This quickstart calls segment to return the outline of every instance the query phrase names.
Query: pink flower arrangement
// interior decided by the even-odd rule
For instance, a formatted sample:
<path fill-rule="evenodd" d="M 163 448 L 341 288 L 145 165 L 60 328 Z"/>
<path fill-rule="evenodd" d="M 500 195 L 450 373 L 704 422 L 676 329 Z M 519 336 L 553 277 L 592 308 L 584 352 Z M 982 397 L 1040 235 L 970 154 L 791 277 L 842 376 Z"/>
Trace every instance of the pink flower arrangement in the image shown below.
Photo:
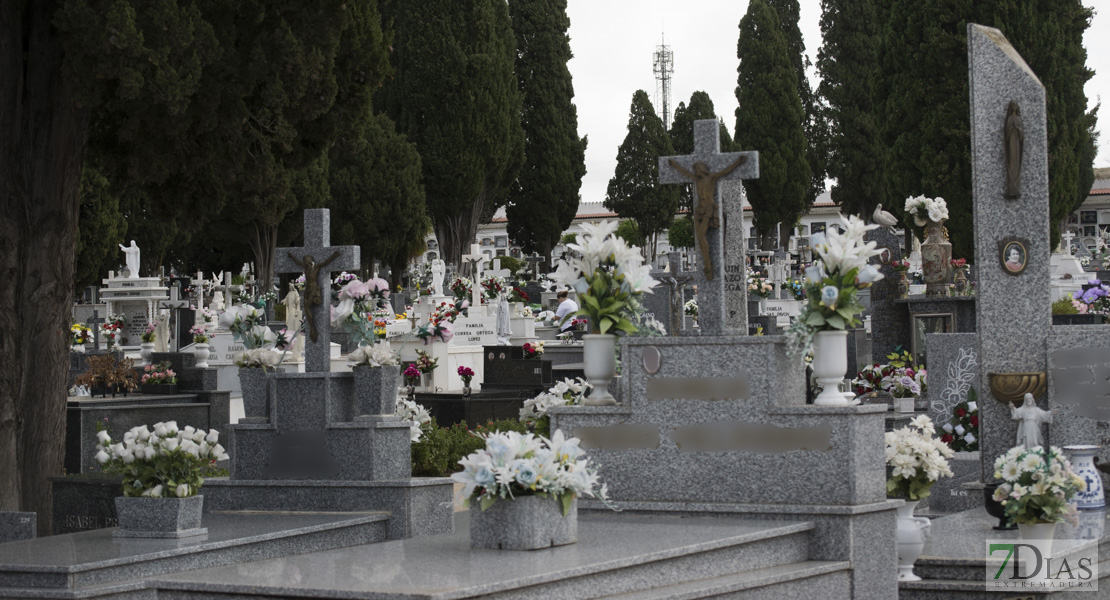
<path fill-rule="evenodd" d="M 410 363 L 403 372 L 403 375 L 407 382 L 411 385 L 418 381 L 421 375 L 421 372 L 414 363 Z"/>
<path fill-rule="evenodd" d="M 146 384 L 173 384 L 177 383 L 176 373 L 168 362 L 155 364 L 144 366 L 144 373 L 141 378 L 141 383 Z"/>
<path fill-rule="evenodd" d="M 457 372 L 460 377 L 463 381 L 465 385 L 469 386 L 470 383 L 475 374 L 471 368 L 464 366 L 458 366 Z"/>

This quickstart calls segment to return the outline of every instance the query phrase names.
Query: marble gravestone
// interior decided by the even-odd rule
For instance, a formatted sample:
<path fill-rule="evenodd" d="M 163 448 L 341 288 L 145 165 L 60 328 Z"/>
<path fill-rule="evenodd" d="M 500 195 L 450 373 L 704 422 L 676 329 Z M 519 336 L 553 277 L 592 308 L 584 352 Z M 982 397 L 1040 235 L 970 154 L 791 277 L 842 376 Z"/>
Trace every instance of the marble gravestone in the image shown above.
<path fill-rule="evenodd" d="M 747 333 L 749 329 L 749 317 L 747 301 L 746 232 L 743 225 L 743 212 L 744 190 L 742 180 L 726 180 L 721 183 L 720 188 L 724 214 L 724 256 L 730 278 L 725 290 L 725 316 L 728 330 L 739 333 Z M 739 280 L 734 276 L 739 273 Z"/>
<path fill-rule="evenodd" d="M 730 293 L 746 294 L 746 271 L 741 250 L 738 263 L 731 262 L 738 257 L 725 255 L 724 240 L 730 233 L 725 230 L 726 221 L 718 188 L 722 181 L 759 178 L 758 152 L 721 153 L 719 141 L 720 124 L 716 119 L 694 121 L 694 154 L 685 156 L 659 157 L 659 184 L 689 183 L 696 177 L 694 201 L 700 206 L 695 211 L 694 227 L 699 253 L 708 252 L 708 256 L 701 256 L 701 266 L 696 275 L 699 303 L 699 330 L 702 335 L 743 334 L 746 330 L 746 319 L 739 321 L 739 311 L 730 319 L 726 311 L 726 299 Z M 704 211 L 704 218 L 711 220 L 702 240 L 698 232 L 698 211 Z M 742 229 L 742 219 L 734 219 L 734 228 Z M 730 325 L 734 321 L 742 325 L 735 331 Z"/>
<path fill-rule="evenodd" d="M 870 260 L 878 263 L 883 278 L 872 285 L 870 289 L 872 346 L 872 362 L 885 363 L 888 355 L 894 352 L 900 346 L 907 350 L 911 347 L 912 335 L 909 316 L 908 305 L 896 302 L 899 296 L 898 285 L 899 275 L 889 263 L 902 258 L 900 237 L 884 228 L 879 228 L 867 232 L 864 239 L 869 242 L 876 242 L 878 248 L 884 252 Z"/>
<path fill-rule="evenodd" d="M 209 480 L 205 487 L 205 510 L 324 511 L 390 511 L 389 537 L 393 539 L 451 531 L 451 482 L 447 478 L 412 479 L 408 425 L 392 414 L 363 414 L 364 408 L 386 406 L 392 403 L 375 395 L 387 393 L 380 384 L 375 386 L 368 368 L 351 372 L 330 372 L 330 270 L 359 268 L 358 246 L 330 247 L 330 212 L 325 208 L 304 210 L 304 247 L 279 249 L 278 272 L 291 272 L 301 265 L 320 287 L 320 304 L 311 303 L 311 280 L 306 283 L 304 311 L 315 319 L 316 336 L 306 335 L 305 373 L 273 373 L 264 378 L 267 417 L 249 417 L 230 427 L 229 453 L 232 457 L 229 480 Z"/>
<path fill-rule="evenodd" d="M 968 41 L 975 263 L 978 267 L 978 299 L 976 305 L 981 426 L 980 450 L 984 479 L 992 478 L 995 458 L 1016 444 L 1017 423 L 1010 418 L 1010 406 L 992 395 L 990 385 L 990 374 L 1047 373 L 1046 341 L 1051 329 L 1051 311 L 1048 166 L 1045 87 L 999 30 L 972 23 L 967 24 Z M 1006 138 L 1005 125 L 1010 102 L 1016 102 L 1024 122 L 1023 150 L 1017 175 L 1020 194 L 1015 198 L 1007 198 Z M 1024 246 L 1025 267 L 1018 275 L 1006 268 L 1002 254 L 1012 242 Z M 1046 405 L 1043 398 L 1036 398 L 1042 408 Z"/>

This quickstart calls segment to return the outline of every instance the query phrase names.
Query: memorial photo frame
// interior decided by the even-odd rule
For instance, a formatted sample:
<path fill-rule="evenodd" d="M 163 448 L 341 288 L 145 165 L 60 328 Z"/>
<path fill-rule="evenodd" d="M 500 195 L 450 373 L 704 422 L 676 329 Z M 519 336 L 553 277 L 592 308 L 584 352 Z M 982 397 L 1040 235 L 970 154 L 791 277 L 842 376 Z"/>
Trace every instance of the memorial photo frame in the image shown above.
<path fill-rule="evenodd" d="M 999 255 L 1000 263 L 1004 271 L 1011 275 L 1019 275 L 1026 269 L 1029 253 L 1029 241 L 1024 239 L 1013 237 L 1003 239 L 999 243 Z"/>

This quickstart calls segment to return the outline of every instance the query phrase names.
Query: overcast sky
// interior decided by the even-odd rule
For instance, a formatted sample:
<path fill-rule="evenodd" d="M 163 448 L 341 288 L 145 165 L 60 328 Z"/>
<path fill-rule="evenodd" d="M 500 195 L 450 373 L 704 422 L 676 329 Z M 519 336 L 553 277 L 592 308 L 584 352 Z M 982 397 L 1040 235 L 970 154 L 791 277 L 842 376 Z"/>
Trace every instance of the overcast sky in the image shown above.
<path fill-rule="evenodd" d="M 586 159 L 587 171 L 581 187 L 582 202 L 602 202 L 614 171 L 618 146 L 624 140 L 632 96 L 637 89 L 645 89 L 659 110 L 652 60 L 657 46 L 664 40 L 674 54 L 674 72 L 671 84 L 671 115 L 679 102 L 688 102 L 693 91 L 704 90 L 712 97 L 717 115 L 722 116 L 730 131 L 734 131 L 737 102 L 735 98 L 738 25 L 747 8 L 747 0 L 687 0 L 681 3 L 670 0 L 568 0 L 571 46 L 575 58 L 568 64 L 574 79 L 579 132 L 589 138 Z M 1092 107 L 1100 96 L 1110 102 L 1110 8 L 1096 15 L 1085 37 L 1088 54 L 1088 66 L 1097 72 L 1085 88 Z M 814 62 L 820 45 L 820 1 L 801 0 L 801 27 L 809 59 Z M 1102 132 L 1095 167 L 1110 167 L 1110 111 L 1102 107 L 1098 127 Z M 815 83 L 816 73 L 811 68 L 810 79 Z"/>

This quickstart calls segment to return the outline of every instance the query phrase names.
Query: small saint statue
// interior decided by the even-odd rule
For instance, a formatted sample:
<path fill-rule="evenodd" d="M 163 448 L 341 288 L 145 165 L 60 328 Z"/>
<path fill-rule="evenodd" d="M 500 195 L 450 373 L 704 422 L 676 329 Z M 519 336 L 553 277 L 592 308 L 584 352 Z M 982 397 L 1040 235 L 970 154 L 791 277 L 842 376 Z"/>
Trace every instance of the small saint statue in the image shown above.
<path fill-rule="evenodd" d="M 506 294 L 503 291 L 499 296 L 496 312 L 496 332 L 498 345 L 505 346 L 512 345 L 510 340 L 512 333 L 511 328 L 510 309 Z"/>
<path fill-rule="evenodd" d="M 432 293 L 437 296 L 442 296 L 446 295 L 443 287 L 446 270 L 445 262 L 439 259 L 436 259 L 431 262 L 431 271 L 432 275 L 431 286 Z"/>
<path fill-rule="evenodd" d="M 1017 445 L 1023 445 L 1026 449 L 1043 445 L 1040 430 L 1041 423 L 1052 423 L 1052 412 L 1037 408 L 1032 393 L 1025 393 L 1022 405 L 1018 407 L 1011 406 L 1011 414 L 1013 419 L 1019 421 L 1017 437 Z"/>
<path fill-rule="evenodd" d="M 135 241 L 131 240 L 130 246 L 124 246 L 120 243 L 119 247 L 125 254 L 125 260 L 126 266 L 129 272 L 128 278 L 139 278 L 140 250 Z"/>
<path fill-rule="evenodd" d="M 1019 106 L 1017 102 L 1012 100 L 1009 104 L 1004 126 L 1004 152 L 1005 182 L 1004 199 L 1016 199 L 1021 197 L 1021 178 L 1024 144 L 1024 128 Z"/>

